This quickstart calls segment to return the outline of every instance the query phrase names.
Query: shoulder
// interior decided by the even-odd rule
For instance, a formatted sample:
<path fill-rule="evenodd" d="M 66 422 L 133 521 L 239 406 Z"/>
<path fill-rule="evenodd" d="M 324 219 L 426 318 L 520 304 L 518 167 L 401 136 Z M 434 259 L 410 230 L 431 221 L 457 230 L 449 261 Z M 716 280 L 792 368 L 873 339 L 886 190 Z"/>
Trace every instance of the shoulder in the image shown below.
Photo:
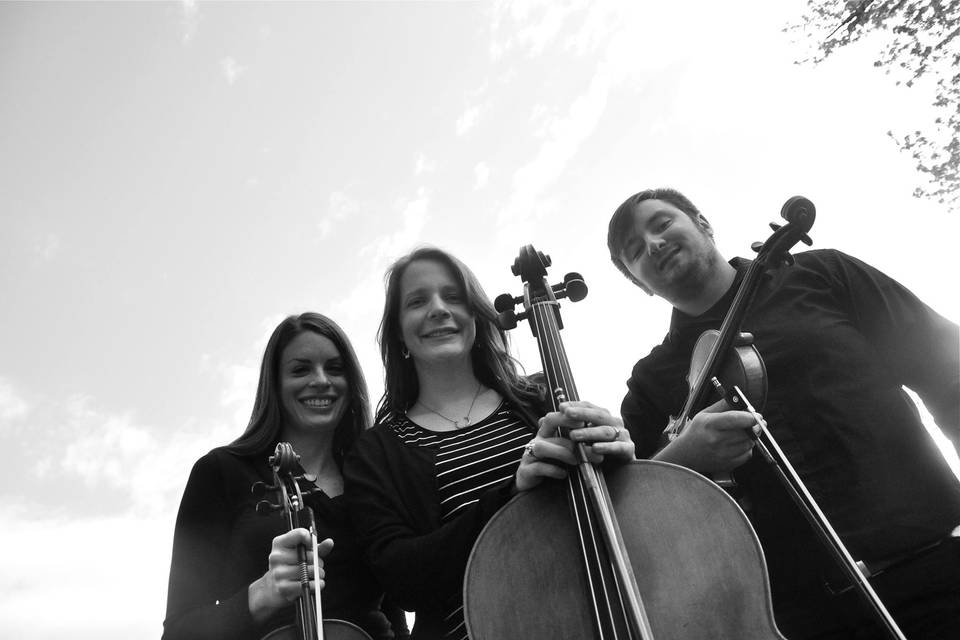
<path fill-rule="evenodd" d="M 187 491 L 199 489 L 205 493 L 234 493 L 237 486 L 242 486 L 246 492 L 253 482 L 262 478 L 254 457 L 241 456 L 230 452 L 219 446 L 198 459 L 193 466 L 187 484 Z"/>

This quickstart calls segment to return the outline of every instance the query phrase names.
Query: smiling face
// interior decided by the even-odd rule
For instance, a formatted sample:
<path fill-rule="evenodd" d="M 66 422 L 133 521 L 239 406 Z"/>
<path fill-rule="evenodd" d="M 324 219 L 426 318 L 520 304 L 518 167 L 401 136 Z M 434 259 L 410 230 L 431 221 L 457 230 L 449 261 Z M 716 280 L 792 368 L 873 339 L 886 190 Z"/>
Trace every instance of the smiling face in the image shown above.
<path fill-rule="evenodd" d="M 311 431 L 336 428 L 347 409 L 349 388 L 345 366 L 340 353 L 334 343 L 328 338 L 312 331 L 304 331 L 291 340 L 281 352 L 279 364 L 279 392 L 284 421 L 284 430 L 291 429 Z"/>
<path fill-rule="evenodd" d="M 712 228 L 700 214 L 694 219 L 672 204 L 656 199 L 646 199 L 637 204 L 632 212 L 633 222 L 627 233 L 619 259 L 643 290 L 670 300 L 693 293 L 709 278 L 711 271 L 722 259 L 712 239 Z"/>
<path fill-rule="evenodd" d="M 399 321 L 401 338 L 416 363 L 422 364 L 468 358 L 476 337 L 475 318 L 468 306 L 464 291 L 449 268 L 443 263 L 426 259 L 412 261 L 404 271 L 400 279 Z"/>

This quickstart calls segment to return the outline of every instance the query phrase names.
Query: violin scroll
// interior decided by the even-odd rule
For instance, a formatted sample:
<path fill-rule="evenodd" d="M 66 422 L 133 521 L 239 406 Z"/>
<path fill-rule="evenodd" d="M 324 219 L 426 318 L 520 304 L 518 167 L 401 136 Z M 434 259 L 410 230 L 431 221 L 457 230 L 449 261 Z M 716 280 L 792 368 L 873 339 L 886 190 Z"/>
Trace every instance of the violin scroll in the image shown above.
<path fill-rule="evenodd" d="M 802 196 L 793 196 L 785 202 L 781 210 L 781 217 L 788 222 L 795 225 L 805 233 L 811 229 L 815 220 L 816 214 L 816 209 L 812 202 L 808 199 Z"/>

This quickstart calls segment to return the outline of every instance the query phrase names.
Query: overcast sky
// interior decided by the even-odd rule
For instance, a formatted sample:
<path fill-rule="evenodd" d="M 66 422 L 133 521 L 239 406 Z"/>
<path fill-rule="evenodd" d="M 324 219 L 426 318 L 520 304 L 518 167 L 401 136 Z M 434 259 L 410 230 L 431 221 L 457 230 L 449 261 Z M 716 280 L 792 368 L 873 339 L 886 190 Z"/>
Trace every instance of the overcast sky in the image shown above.
<path fill-rule="evenodd" d="M 0 636 L 121 640 L 160 636 L 174 518 L 190 466 L 200 455 L 240 434 L 250 414 L 260 356 L 270 331 L 283 316 L 312 309 L 334 317 L 353 339 L 375 398 L 383 388 L 375 335 L 383 300 L 383 270 L 395 258 L 423 242 L 449 249 L 475 270 L 490 296 L 522 290 L 509 268 L 521 245 L 532 244 L 553 257 L 552 280 L 578 270 L 591 288 L 584 302 L 563 305 L 566 343 L 582 397 L 616 410 L 631 366 L 664 335 L 670 307 L 632 287 L 607 260 L 605 226 L 615 206 L 642 187 L 673 186 L 687 193 L 712 222 L 725 255 L 748 255 L 789 196 L 802 193 L 818 206 L 813 246 L 837 248 L 864 259 L 907 285 L 947 318 L 960 319 L 960 301 L 943 276 L 956 274 L 958 215 L 910 195 L 919 178 L 885 133 L 923 128 L 931 96 L 923 87 L 906 90 L 873 68 L 869 41 L 816 67 L 796 66 L 809 44 L 781 31 L 799 18 L 804 2 L 544 2 L 351 3 L 1 3 L 0 13 L 0 547 L 7 550 L 0 582 Z M 515 351 L 529 372 L 539 369 L 528 329 L 521 325 L 514 338 Z"/>

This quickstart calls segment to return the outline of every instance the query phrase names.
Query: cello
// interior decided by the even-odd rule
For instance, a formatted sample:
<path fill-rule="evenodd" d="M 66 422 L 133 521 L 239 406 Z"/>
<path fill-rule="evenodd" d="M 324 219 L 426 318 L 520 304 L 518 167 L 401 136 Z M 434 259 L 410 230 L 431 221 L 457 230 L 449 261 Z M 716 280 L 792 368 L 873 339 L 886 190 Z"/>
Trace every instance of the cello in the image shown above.
<path fill-rule="evenodd" d="M 580 462 L 565 481 L 546 483 L 514 497 L 489 520 L 477 539 L 468 560 L 464 582 L 464 617 L 471 640 L 494 640 L 499 638 L 633 640 L 783 640 L 774 622 L 764 558 L 755 533 L 740 508 L 721 488 L 695 472 L 666 462 L 639 461 L 602 469 L 589 462 L 582 444 L 575 449 Z M 513 264 L 513 273 L 524 281 L 523 296 L 500 295 L 495 303 L 503 328 L 515 328 L 517 320 L 528 319 L 539 349 L 552 407 L 579 398 L 560 335 L 559 299 L 581 300 L 588 292 L 579 274 L 568 274 L 561 284 L 550 286 L 545 276 L 550 258 L 527 245 Z M 519 302 L 525 306 L 519 315 L 513 308 Z"/>
<path fill-rule="evenodd" d="M 347 621 L 332 619 L 323 619 L 320 592 L 310 589 L 310 580 L 317 584 L 319 580 L 319 559 L 317 555 L 317 533 L 312 509 L 305 504 L 304 497 L 320 489 L 301 489 L 300 481 L 308 481 L 299 463 L 300 458 L 289 443 L 279 442 L 268 460 L 273 473 L 273 485 L 257 482 L 250 489 L 256 497 L 262 497 L 269 491 L 274 492 L 277 503 L 261 499 L 256 506 L 256 511 L 262 515 L 282 510 L 288 531 L 297 528 L 306 528 L 310 533 L 313 555 L 313 564 L 307 562 L 307 548 L 303 545 L 298 546 L 301 592 L 295 602 L 295 622 L 270 632 L 261 640 L 372 640 L 368 634 L 359 627 Z"/>

